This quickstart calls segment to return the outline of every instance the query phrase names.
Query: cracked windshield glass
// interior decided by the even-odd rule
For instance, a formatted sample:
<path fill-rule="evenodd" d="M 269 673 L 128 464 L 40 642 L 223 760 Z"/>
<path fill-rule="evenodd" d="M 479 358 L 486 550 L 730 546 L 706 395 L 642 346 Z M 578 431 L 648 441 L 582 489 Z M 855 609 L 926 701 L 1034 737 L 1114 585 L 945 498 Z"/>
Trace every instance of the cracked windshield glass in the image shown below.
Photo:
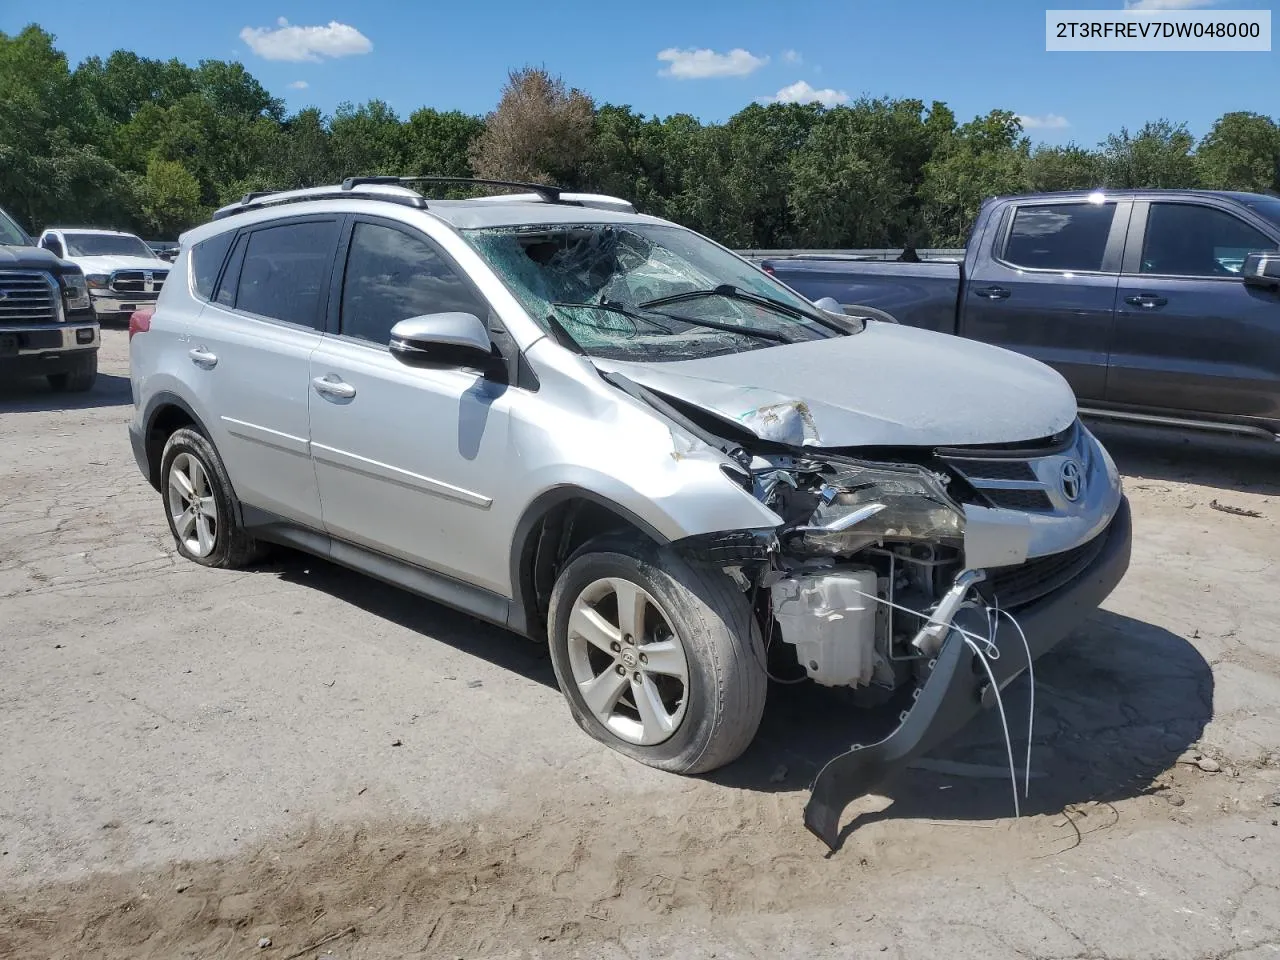
<path fill-rule="evenodd" d="M 587 354 L 614 359 L 655 361 L 699 358 L 837 336 L 841 332 L 822 318 L 819 310 L 748 264 L 692 232 L 677 227 L 643 224 L 586 223 L 512 226 L 462 231 L 472 245 L 482 254 L 536 321 L 555 335 L 558 328 Z"/>

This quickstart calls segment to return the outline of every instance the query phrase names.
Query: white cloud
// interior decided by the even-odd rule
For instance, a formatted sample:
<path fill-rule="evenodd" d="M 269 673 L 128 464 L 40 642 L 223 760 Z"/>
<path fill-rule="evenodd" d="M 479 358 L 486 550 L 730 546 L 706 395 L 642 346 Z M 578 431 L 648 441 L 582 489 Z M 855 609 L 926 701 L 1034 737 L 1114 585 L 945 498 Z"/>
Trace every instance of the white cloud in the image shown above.
<path fill-rule="evenodd" d="M 803 63 L 803 57 L 799 52 L 793 49 L 788 49 L 783 51 L 782 58 L 785 63 L 799 64 Z"/>
<path fill-rule="evenodd" d="M 770 102 L 818 103 L 826 107 L 833 107 L 848 102 L 850 98 L 846 92 L 831 88 L 815 89 L 804 80 L 800 80 L 779 90 L 775 96 L 763 98 Z"/>
<path fill-rule="evenodd" d="M 736 48 L 722 54 L 709 49 L 680 49 L 672 47 L 661 51 L 657 54 L 657 59 L 669 63 L 658 74 L 679 79 L 697 79 L 749 75 L 769 62 L 769 56 L 757 57 L 744 49 Z"/>
<path fill-rule="evenodd" d="M 372 42 L 353 26 L 333 21 L 324 26 L 293 26 L 283 17 L 279 17 L 276 28 L 262 28 L 244 27 L 239 35 L 255 54 L 267 60 L 299 62 L 319 62 L 322 57 L 334 58 L 369 53 L 373 47 Z"/>
<path fill-rule="evenodd" d="M 1180 10 L 1206 7 L 1214 5 L 1219 0 L 1125 0 L 1125 10 Z"/>
<path fill-rule="evenodd" d="M 309 85 L 307 81 L 303 80 L 297 80 L 288 84 L 288 88 L 296 90 L 303 90 L 307 89 Z"/>
<path fill-rule="evenodd" d="M 1024 130 L 1038 129 L 1063 129 L 1069 127 L 1070 123 L 1065 117 L 1051 113 L 1039 116 L 1031 115 L 1016 115 Z"/>

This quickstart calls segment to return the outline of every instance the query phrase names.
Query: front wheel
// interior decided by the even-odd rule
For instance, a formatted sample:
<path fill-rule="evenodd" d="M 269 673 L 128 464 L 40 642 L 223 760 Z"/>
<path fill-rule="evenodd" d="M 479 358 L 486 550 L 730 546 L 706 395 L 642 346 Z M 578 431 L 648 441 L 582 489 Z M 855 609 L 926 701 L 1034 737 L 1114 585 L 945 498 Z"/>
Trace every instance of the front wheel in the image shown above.
<path fill-rule="evenodd" d="M 762 718 L 767 686 L 760 630 L 744 596 L 721 571 L 693 565 L 672 550 L 640 539 L 609 537 L 590 542 L 574 554 L 559 576 L 551 598 L 549 624 L 550 653 L 557 679 L 576 722 L 588 734 L 626 755 L 657 768 L 687 774 L 705 773 L 735 760 L 752 742 Z"/>

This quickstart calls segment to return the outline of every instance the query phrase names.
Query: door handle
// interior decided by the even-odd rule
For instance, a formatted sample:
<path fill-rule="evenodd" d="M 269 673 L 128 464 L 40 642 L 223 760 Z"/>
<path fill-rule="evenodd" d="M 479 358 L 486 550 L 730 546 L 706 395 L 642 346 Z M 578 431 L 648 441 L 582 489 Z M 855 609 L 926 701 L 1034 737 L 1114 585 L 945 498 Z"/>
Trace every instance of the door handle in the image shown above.
<path fill-rule="evenodd" d="M 350 384 L 343 381 L 335 374 L 330 374 L 325 377 L 320 377 L 313 379 L 312 383 L 317 393 L 327 398 L 336 399 L 353 399 L 356 395 L 356 388 Z"/>
<path fill-rule="evenodd" d="M 217 364 L 218 360 L 217 356 L 202 346 L 189 350 L 189 357 L 195 365 L 203 369 L 211 369 Z"/>
<path fill-rule="evenodd" d="M 1139 294 L 1124 298 L 1126 303 L 1148 309 L 1164 306 L 1168 303 L 1166 298 L 1152 294 Z"/>
<path fill-rule="evenodd" d="M 993 285 L 982 288 L 975 288 L 974 293 L 978 296 L 991 300 L 1006 299 L 1012 294 L 1007 288 Z"/>

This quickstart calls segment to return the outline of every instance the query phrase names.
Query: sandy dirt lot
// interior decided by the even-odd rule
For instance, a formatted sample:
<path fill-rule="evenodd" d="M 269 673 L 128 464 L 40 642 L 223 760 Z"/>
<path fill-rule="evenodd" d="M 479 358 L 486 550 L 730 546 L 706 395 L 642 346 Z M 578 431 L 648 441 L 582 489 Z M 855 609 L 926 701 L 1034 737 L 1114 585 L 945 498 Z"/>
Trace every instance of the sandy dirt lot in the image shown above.
<path fill-rule="evenodd" d="M 760 740 L 740 763 L 706 780 L 671 777 L 621 759 L 574 728 L 541 648 L 437 606 L 301 555 L 282 554 L 252 572 L 213 572 L 176 559 L 157 497 L 135 470 L 124 429 L 130 413 L 125 333 L 108 329 L 96 391 L 70 401 L 38 388 L 0 389 L 0 958 L 114 958 L 651 957 L 1280 959 L 1280 453 L 1254 446 L 1102 431 L 1124 472 L 1136 519 L 1132 571 L 1102 612 L 1039 666 L 1032 799 L 1014 821 L 1008 783 L 986 771 L 1005 756 L 997 719 L 988 715 L 881 796 L 858 801 L 843 849 L 831 857 L 800 825 L 808 784 L 820 764 L 874 723 L 836 692 L 774 688 Z M 1027 709 L 1021 680 L 1010 696 L 1013 717 Z"/>

